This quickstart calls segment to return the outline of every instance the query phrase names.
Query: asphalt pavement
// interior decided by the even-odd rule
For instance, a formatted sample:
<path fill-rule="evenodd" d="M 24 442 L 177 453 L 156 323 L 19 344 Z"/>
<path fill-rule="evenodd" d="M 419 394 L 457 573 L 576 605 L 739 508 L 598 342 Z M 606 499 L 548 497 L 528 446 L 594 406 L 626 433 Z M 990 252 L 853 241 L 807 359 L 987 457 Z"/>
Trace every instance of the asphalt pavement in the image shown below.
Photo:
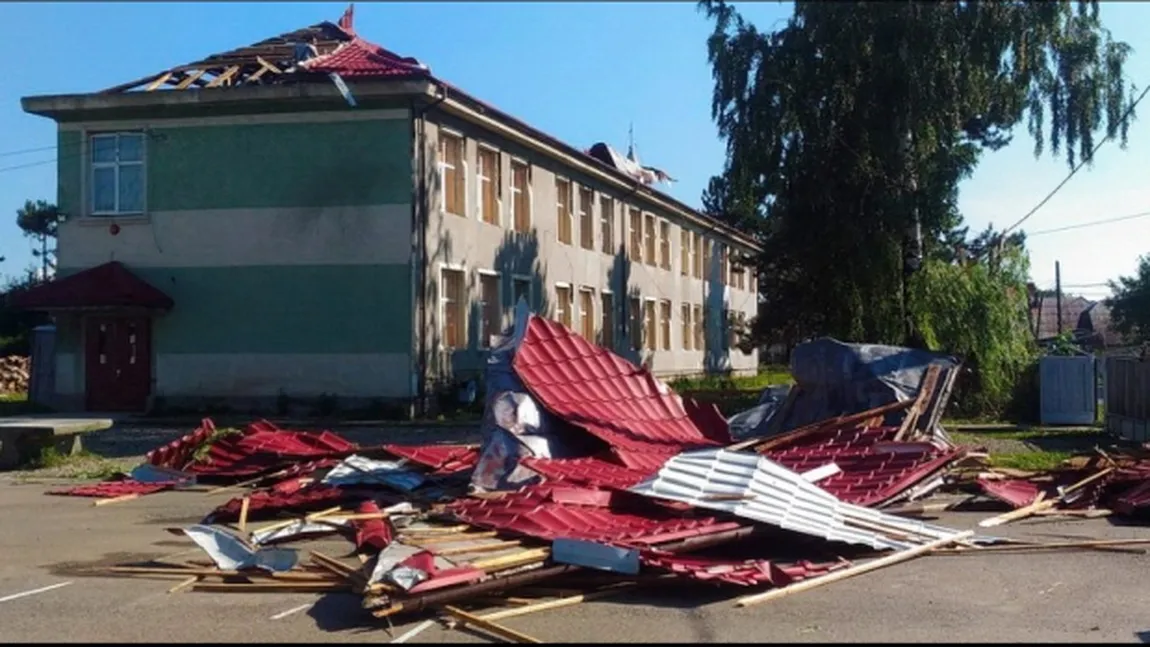
<path fill-rule="evenodd" d="M 749 608 L 734 608 L 734 601 L 745 589 L 676 586 L 656 591 L 626 593 L 613 598 L 501 621 L 508 626 L 548 642 L 845 642 L 849 641 L 954 642 L 1142 642 L 1150 640 L 1150 619 L 1145 591 L 1150 555 L 1087 551 L 1040 554 L 993 554 L 926 557 Z M 163 528 L 194 523 L 227 496 L 188 492 L 163 493 L 97 508 L 87 499 L 43 495 L 58 484 L 23 483 L 0 477 L 0 642 L 385 642 L 403 634 L 428 616 L 399 619 L 392 628 L 363 611 L 358 596 L 285 593 L 166 593 L 175 581 L 77 576 L 75 568 L 150 559 L 187 551 L 191 542 L 165 532 Z M 1150 538 L 1150 527 L 1123 526 L 1099 520 L 1017 522 L 995 530 L 996 534 L 1056 541 L 1058 535 L 1119 539 Z M 438 622 L 408 642 L 493 642 L 482 633 L 445 629 Z M 950 513 L 935 522 L 966 530 L 990 513 Z"/>

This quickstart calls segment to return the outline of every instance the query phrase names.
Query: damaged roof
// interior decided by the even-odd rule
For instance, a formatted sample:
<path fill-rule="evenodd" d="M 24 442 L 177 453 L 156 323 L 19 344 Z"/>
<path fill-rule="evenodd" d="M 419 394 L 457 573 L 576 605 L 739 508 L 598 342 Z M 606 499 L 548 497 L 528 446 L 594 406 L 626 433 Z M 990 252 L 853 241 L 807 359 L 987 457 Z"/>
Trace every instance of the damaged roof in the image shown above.
<path fill-rule="evenodd" d="M 262 40 L 251 45 L 207 56 L 200 60 L 171 67 L 93 94 L 27 97 L 22 100 L 24 111 L 54 118 L 78 110 L 106 110 L 120 105 L 119 100 L 108 103 L 108 99 L 135 99 L 122 105 L 152 105 L 148 95 L 154 95 L 154 103 L 166 105 L 177 91 L 197 90 L 230 91 L 216 96 L 224 98 L 241 89 L 252 90 L 271 87 L 307 89 L 278 97 L 296 99 L 340 95 L 330 94 L 333 83 L 344 95 L 344 79 L 355 83 L 424 82 L 423 88 L 412 86 L 398 91 L 421 95 L 429 101 L 439 98 L 457 101 L 481 118 L 492 119 L 545 144 L 560 158 L 572 158 L 625 184 L 635 193 L 685 215 L 755 251 L 761 248 L 752 236 L 649 185 L 625 169 L 592 153 L 593 147 L 584 151 L 537 129 L 433 75 L 430 68 L 414 58 L 401 56 L 359 36 L 354 30 L 353 9 L 350 5 L 337 23 L 327 21 Z M 76 102 L 81 98 L 104 99 L 99 103 Z M 257 100 L 268 95 L 251 95 L 243 100 Z M 355 88 L 357 95 L 365 90 L 362 86 Z M 655 176 L 666 176 L 659 170 Z"/>

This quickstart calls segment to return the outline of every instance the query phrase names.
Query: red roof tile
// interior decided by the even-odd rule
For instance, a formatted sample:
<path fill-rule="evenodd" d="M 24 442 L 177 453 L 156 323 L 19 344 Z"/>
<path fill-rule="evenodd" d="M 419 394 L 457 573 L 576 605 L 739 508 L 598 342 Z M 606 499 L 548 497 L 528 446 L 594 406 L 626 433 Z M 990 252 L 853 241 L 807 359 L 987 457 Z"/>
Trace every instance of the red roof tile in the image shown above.
<path fill-rule="evenodd" d="M 638 483 L 653 472 L 646 470 L 635 470 L 595 457 L 568 459 L 548 459 L 529 457 L 522 460 L 522 464 L 541 475 L 551 482 L 579 485 L 617 488 L 626 489 Z"/>
<path fill-rule="evenodd" d="M 1025 479 L 990 479 L 978 478 L 977 483 L 986 495 L 1010 505 L 1015 508 L 1020 508 L 1034 503 L 1040 492 L 1039 486 Z"/>
<path fill-rule="evenodd" d="M 590 342 L 558 323 L 533 315 L 528 322 L 524 338 L 515 355 L 513 367 L 525 386 L 542 405 L 565 421 L 583 428 L 608 443 L 623 465 L 646 470 L 656 469 L 668 458 L 687 449 L 711 447 L 730 440 L 726 423 L 709 409 L 685 404 L 683 399 L 658 382 L 649 372 Z"/>
<path fill-rule="evenodd" d="M 340 77 L 353 78 L 386 78 L 427 76 L 429 71 L 414 59 L 401 57 L 379 46 L 355 36 L 351 41 L 342 44 L 329 54 L 321 55 L 304 62 L 301 66 L 313 72 L 326 73 L 337 73 Z"/>
<path fill-rule="evenodd" d="M 8 302 L 14 307 L 32 310 L 57 309 L 137 307 L 166 310 L 173 308 L 174 302 L 168 295 L 133 274 L 119 262 L 113 261 L 24 290 L 11 293 Z"/>
<path fill-rule="evenodd" d="M 353 492 L 341 488 L 323 485 L 314 485 L 289 494 L 284 494 L 270 491 L 254 492 L 247 496 L 249 500 L 249 518 L 254 519 L 282 511 L 307 512 L 320 510 L 340 504 L 350 499 L 357 498 Z M 238 520 L 244 497 L 236 497 L 221 505 L 211 512 L 205 522 L 224 522 Z"/>
<path fill-rule="evenodd" d="M 368 549 L 380 551 L 387 547 L 393 540 L 393 532 L 390 521 L 386 518 L 377 518 L 373 519 L 358 519 L 351 522 L 356 531 L 355 542 L 357 548 L 361 551 Z M 355 512 L 362 514 L 373 514 L 382 512 L 379 507 L 374 501 L 363 501 Z"/>

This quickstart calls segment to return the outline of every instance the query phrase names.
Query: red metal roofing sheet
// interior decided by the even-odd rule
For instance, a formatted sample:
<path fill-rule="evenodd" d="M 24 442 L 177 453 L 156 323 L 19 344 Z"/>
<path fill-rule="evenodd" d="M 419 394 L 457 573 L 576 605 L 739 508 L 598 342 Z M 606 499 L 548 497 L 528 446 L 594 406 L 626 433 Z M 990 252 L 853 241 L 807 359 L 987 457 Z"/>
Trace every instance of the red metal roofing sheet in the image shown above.
<path fill-rule="evenodd" d="M 390 521 L 386 518 L 378 518 L 374 519 L 356 519 L 351 522 L 356 531 L 355 542 L 358 549 L 362 551 L 369 549 L 380 551 L 387 547 L 393 540 L 393 533 Z M 357 507 L 357 513 L 364 514 L 374 514 L 382 512 L 379 507 L 374 501 L 364 501 Z"/>
<path fill-rule="evenodd" d="M 406 445 L 391 444 L 383 446 L 384 450 L 394 455 L 433 469 L 432 475 L 444 476 L 468 470 L 474 468 L 478 460 L 479 452 L 477 447 L 470 445 Z"/>
<path fill-rule="evenodd" d="M 608 443 L 625 466 L 649 470 L 657 467 L 669 457 L 687 449 L 715 446 L 729 440 L 729 431 L 725 422 L 710 409 L 686 404 L 680 397 L 658 383 L 650 373 L 603 348 L 595 345 L 558 323 L 532 315 L 513 362 L 513 368 L 531 394 L 545 407 L 565 421 L 583 428 Z"/>
<path fill-rule="evenodd" d="M 170 443 L 145 454 L 145 460 L 152 465 L 173 469 L 180 469 L 190 461 L 197 448 L 205 442 L 216 430 L 213 421 L 208 418 L 204 418 L 199 427 L 190 433 Z"/>
<path fill-rule="evenodd" d="M 978 478 L 977 483 L 983 492 L 993 498 L 1008 504 L 1015 508 L 1025 507 L 1035 502 L 1041 490 L 1037 485 L 1025 479 L 990 479 Z"/>
<path fill-rule="evenodd" d="M 522 464 L 543 476 L 550 482 L 579 485 L 585 485 L 626 489 L 638 483 L 652 472 L 648 470 L 634 470 L 600 458 L 590 457 L 570 459 L 548 459 L 529 457 L 522 460 Z"/>
<path fill-rule="evenodd" d="M 798 437 L 792 442 L 764 451 L 765 456 L 796 472 L 803 472 L 834 462 L 842 471 L 818 482 L 818 486 L 846 502 L 861 505 L 874 505 L 887 501 L 936 473 L 961 455 L 960 450 L 940 450 L 927 443 L 892 442 L 898 428 L 892 427 L 857 427 L 831 428 L 824 432 L 804 437 Z"/>
<path fill-rule="evenodd" d="M 358 497 L 349 490 L 323 485 L 315 485 L 290 493 L 281 493 L 270 491 L 255 492 L 249 495 L 249 518 L 257 518 L 264 515 L 286 510 L 296 512 L 309 512 L 323 509 L 338 505 Z M 216 508 L 208 517 L 212 521 L 231 521 L 238 520 L 244 497 L 236 497 Z"/>
<path fill-rule="evenodd" d="M 119 480 L 79 486 L 61 490 L 49 491 L 45 494 L 105 498 L 111 498 L 133 494 L 146 495 L 173 488 L 181 484 L 181 481 L 174 481 L 150 483 L 145 483 L 132 480 Z"/>
<path fill-rule="evenodd" d="M 174 304 L 173 300 L 165 293 L 136 276 L 118 261 L 112 261 L 24 290 L 11 293 L 8 302 L 15 307 L 26 309 L 58 309 L 96 307 L 139 307 L 169 310 Z"/>
<path fill-rule="evenodd" d="M 555 502 L 550 486 L 532 486 L 492 499 L 461 499 L 446 506 L 456 517 L 472 525 L 502 530 L 542 539 L 571 538 L 625 545 L 646 546 L 682 538 L 724 531 L 740 525 L 733 522 L 719 522 L 712 517 L 685 517 L 672 515 L 665 509 L 646 505 L 640 499 L 630 499 L 638 508 L 626 511 L 626 505 L 613 508 Z M 570 500 L 570 488 L 564 488 L 563 498 Z"/>
<path fill-rule="evenodd" d="M 780 564 L 767 559 L 744 560 L 729 560 L 688 555 L 677 555 L 646 549 L 640 555 L 643 565 L 663 570 L 701 581 L 717 581 L 744 586 L 768 584 L 779 587 L 848 566 L 850 562 L 843 561 L 826 564 L 819 564 L 803 561 L 792 564 Z"/>

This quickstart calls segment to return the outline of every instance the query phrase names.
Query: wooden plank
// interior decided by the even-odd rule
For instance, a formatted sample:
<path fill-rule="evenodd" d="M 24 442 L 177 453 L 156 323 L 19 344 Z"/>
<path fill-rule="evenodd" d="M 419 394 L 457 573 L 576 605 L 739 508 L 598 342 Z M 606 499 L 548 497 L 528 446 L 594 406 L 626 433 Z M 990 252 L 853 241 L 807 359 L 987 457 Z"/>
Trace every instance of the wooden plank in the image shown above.
<path fill-rule="evenodd" d="M 151 83 L 146 87 L 146 91 L 150 92 L 155 90 L 172 78 L 174 72 L 168 71 L 163 74 L 158 78 Z"/>
<path fill-rule="evenodd" d="M 443 543 L 449 543 L 488 538 L 493 538 L 497 536 L 499 532 L 493 531 L 488 532 L 448 534 L 440 536 L 429 536 L 425 538 L 418 537 L 410 538 L 403 536 L 402 539 L 407 543 L 413 543 L 422 546 Z"/>
<path fill-rule="evenodd" d="M 246 531 L 247 521 L 250 505 L 250 497 L 246 496 L 242 499 L 240 514 L 239 512 L 238 526 L 239 532 L 243 533 Z"/>
<path fill-rule="evenodd" d="M 320 593 L 324 592 L 347 591 L 352 588 L 345 583 L 339 582 L 263 582 L 259 583 L 200 583 L 193 585 L 192 591 L 227 593 L 312 592 Z"/>
<path fill-rule="evenodd" d="M 453 617 L 459 620 L 497 636 L 518 643 L 525 643 L 542 644 L 540 640 L 520 632 L 502 626 L 449 605 L 445 605 L 444 610 Z"/>
<path fill-rule="evenodd" d="M 282 74 L 283 72 L 280 68 L 264 59 L 263 57 L 257 56 L 257 61 L 265 68 L 277 74 Z"/>
<path fill-rule="evenodd" d="M 167 593 L 171 594 L 176 593 L 185 589 L 193 585 L 201 580 L 202 576 L 192 576 L 170 588 Z"/>
<path fill-rule="evenodd" d="M 513 548 L 523 547 L 519 541 L 504 541 L 494 543 L 475 546 L 461 546 L 432 551 L 437 555 L 445 557 L 449 556 L 491 552 Z"/>
<path fill-rule="evenodd" d="M 618 594 L 633 588 L 634 583 L 626 583 L 625 585 L 612 588 L 607 590 L 575 595 L 547 601 L 530 603 L 524 606 L 484 614 L 479 617 L 485 620 L 491 621 L 514 617 L 557 608 L 561 608 Z"/>
<path fill-rule="evenodd" d="M 205 87 L 210 88 L 219 87 L 230 80 L 240 69 L 241 65 L 232 65 L 206 85 Z"/>
<path fill-rule="evenodd" d="M 924 544 L 920 546 L 862 564 L 832 572 L 826 575 L 805 580 L 787 586 L 762 593 L 739 598 L 736 603 L 739 607 L 750 606 L 821 586 L 909 560 L 966 539 L 974 535 L 974 530 L 968 530 Z"/>
<path fill-rule="evenodd" d="M 136 499 L 142 496 L 138 493 L 133 493 L 110 498 L 99 499 L 93 502 L 93 506 L 102 506 Z"/>
<path fill-rule="evenodd" d="M 1150 539 L 1120 539 L 1116 540 L 1095 540 L 1020 544 L 957 549 L 940 549 L 933 552 L 939 554 L 969 554 L 987 552 L 1011 552 L 1062 549 L 1133 546 L 1150 544 Z"/>
<path fill-rule="evenodd" d="M 507 555 L 499 556 L 482 560 L 478 560 L 471 563 L 472 567 L 487 571 L 491 571 L 518 566 L 531 563 L 543 561 L 550 555 L 550 548 L 537 548 Z"/>

